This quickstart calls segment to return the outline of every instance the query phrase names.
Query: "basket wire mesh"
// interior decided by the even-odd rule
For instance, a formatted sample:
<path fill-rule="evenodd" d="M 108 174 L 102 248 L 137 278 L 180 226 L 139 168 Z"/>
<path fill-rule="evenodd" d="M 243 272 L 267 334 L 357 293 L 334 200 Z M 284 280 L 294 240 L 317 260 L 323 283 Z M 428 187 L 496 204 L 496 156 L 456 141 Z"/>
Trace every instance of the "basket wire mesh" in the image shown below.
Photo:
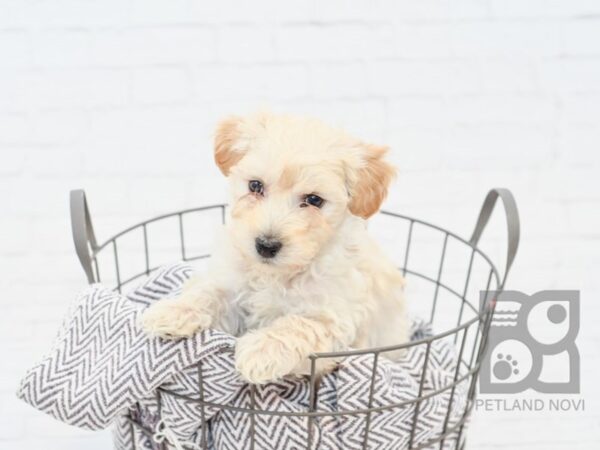
<path fill-rule="evenodd" d="M 515 201 L 509 190 L 500 188 L 490 190 L 484 201 L 472 237 L 467 240 L 448 230 L 418 219 L 386 211 L 380 211 L 380 216 L 408 225 L 400 269 L 408 279 L 418 279 L 433 287 L 429 319 L 432 324 L 438 315 L 443 293 L 459 301 L 458 319 L 443 332 L 409 342 L 386 347 L 310 354 L 309 406 L 306 412 L 289 412 L 256 408 L 256 388 L 250 385 L 250 406 L 246 408 L 204 401 L 205 388 L 201 364 L 198 362 L 198 398 L 182 397 L 187 401 L 198 403 L 201 409 L 202 450 L 209 448 L 205 408 L 209 407 L 246 413 L 250 420 L 250 450 L 256 449 L 256 416 L 300 416 L 306 419 L 307 433 L 306 449 L 314 449 L 314 423 L 320 417 L 351 416 L 364 417 L 365 425 L 362 449 L 370 449 L 370 429 L 373 414 L 396 408 L 414 407 L 408 445 L 409 450 L 428 448 L 464 448 L 463 431 L 474 405 L 477 378 L 485 350 L 496 298 L 503 289 L 509 271 L 517 251 L 519 239 L 519 219 Z M 84 190 L 73 190 L 70 197 L 72 230 L 76 251 L 89 283 L 104 282 L 103 277 L 110 272 L 114 275 L 110 284 L 119 292 L 158 269 L 162 265 L 152 265 L 154 258 L 149 245 L 149 228 L 154 224 L 170 219 L 176 219 L 178 233 L 177 258 L 184 261 L 194 261 L 210 258 L 209 252 L 193 253 L 188 249 L 184 224 L 187 217 L 217 212 L 221 225 L 226 221 L 226 205 L 220 204 L 188 209 L 158 216 L 129 227 L 99 244 L 96 239 Z M 322 411 L 317 408 L 317 381 L 316 366 L 319 359 L 332 358 L 341 359 L 355 355 L 373 355 L 367 408 L 351 410 Z M 409 400 L 378 406 L 373 405 L 377 369 L 381 354 L 414 346 L 425 346 L 424 359 L 417 396 Z M 506 215 L 508 245 L 505 271 L 501 277 L 492 260 L 477 246 L 498 198 L 502 200 Z M 424 394 L 424 383 L 428 368 L 432 344 L 440 339 L 452 339 L 457 348 L 457 362 L 452 382 L 432 392 Z M 424 443 L 416 443 L 415 433 L 423 402 L 434 396 L 445 394 L 448 390 L 450 394 L 441 433 Z M 438 266 L 429 274 L 410 266 L 416 243 L 415 235 L 418 229 L 426 229 L 441 236 Z M 141 252 L 143 256 L 143 269 L 135 271 L 132 275 L 124 276 L 120 261 L 120 244 L 125 237 L 141 233 Z M 447 260 L 451 242 L 467 249 L 468 263 L 462 287 L 457 288 L 444 281 L 443 275 L 449 264 Z M 468 384 L 467 399 L 457 421 L 450 422 L 456 388 L 461 383 Z M 476 259 L 483 266 L 484 282 L 473 287 L 472 276 Z M 129 417 L 130 426 L 152 438 L 154 431 L 146 428 L 135 418 Z M 156 392 L 159 418 L 163 395 L 182 396 L 175 392 L 160 388 Z M 99 256 L 111 255 L 102 268 Z"/>

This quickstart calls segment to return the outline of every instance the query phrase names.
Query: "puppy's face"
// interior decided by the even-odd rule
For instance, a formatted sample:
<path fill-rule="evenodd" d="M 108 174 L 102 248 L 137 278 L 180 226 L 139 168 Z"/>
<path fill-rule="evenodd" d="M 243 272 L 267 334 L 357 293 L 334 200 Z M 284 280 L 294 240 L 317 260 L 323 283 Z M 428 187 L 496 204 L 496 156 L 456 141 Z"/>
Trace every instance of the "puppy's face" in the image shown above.
<path fill-rule="evenodd" d="M 283 116 L 261 114 L 243 118 L 231 118 L 221 123 L 217 131 L 215 142 L 215 159 L 222 172 L 230 179 L 232 190 L 232 224 L 229 228 L 234 245 L 249 263 L 264 265 L 276 270 L 296 272 L 309 265 L 331 239 L 349 213 L 366 218 L 377 211 L 386 194 L 388 185 L 394 173 L 393 169 L 381 159 L 387 149 L 368 145 L 314 120 Z"/>

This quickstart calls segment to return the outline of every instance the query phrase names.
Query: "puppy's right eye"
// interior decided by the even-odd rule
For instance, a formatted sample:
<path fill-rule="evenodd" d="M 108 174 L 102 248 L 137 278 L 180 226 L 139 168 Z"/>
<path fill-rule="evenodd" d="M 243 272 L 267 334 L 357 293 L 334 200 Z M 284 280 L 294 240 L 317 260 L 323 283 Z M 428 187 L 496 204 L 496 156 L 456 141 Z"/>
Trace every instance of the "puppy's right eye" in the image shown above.
<path fill-rule="evenodd" d="M 251 180 L 250 182 L 249 180 L 248 188 L 250 192 L 256 193 L 260 195 L 264 195 L 264 187 L 263 183 L 257 180 Z"/>

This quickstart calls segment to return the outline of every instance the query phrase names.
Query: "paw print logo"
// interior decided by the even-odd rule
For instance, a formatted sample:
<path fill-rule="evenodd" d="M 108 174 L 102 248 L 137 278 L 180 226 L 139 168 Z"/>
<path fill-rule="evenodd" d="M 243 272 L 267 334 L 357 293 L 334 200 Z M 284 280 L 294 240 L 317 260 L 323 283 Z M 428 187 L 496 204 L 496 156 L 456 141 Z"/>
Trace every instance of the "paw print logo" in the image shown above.
<path fill-rule="evenodd" d="M 501 353 L 497 353 L 497 360 L 493 367 L 493 372 L 496 378 L 502 380 L 506 380 L 513 376 L 519 374 L 518 361 L 509 354 L 505 356 Z"/>
<path fill-rule="evenodd" d="M 490 355 L 490 381 L 495 385 L 513 385 L 522 381 L 532 369 L 533 363 L 533 358 L 531 352 L 528 347 L 518 340 L 512 339 L 507 339 L 497 343 Z"/>
<path fill-rule="evenodd" d="M 505 291 L 500 294 L 493 292 L 482 292 L 482 302 L 493 296 L 496 300 L 495 312 L 490 327 L 487 351 L 482 362 L 480 384 L 480 392 L 485 393 L 517 393 L 529 389 L 544 393 L 578 393 L 580 376 L 579 371 L 579 355 L 575 342 L 579 327 L 579 291 L 542 291 L 531 296 L 515 291 Z"/>

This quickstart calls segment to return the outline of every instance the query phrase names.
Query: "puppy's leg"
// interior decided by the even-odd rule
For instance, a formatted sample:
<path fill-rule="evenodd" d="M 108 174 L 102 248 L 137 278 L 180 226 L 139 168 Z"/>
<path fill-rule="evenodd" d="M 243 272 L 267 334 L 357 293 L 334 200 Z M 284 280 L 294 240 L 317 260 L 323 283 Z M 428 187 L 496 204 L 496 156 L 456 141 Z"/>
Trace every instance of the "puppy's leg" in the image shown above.
<path fill-rule="evenodd" d="M 223 309 L 223 299 L 225 291 L 205 277 L 193 277 L 185 284 L 181 295 L 175 298 L 162 300 L 152 305 L 143 313 L 141 321 L 144 329 L 148 334 L 169 338 L 188 337 L 201 330 L 213 326 L 218 319 Z"/>
<path fill-rule="evenodd" d="M 288 374 L 310 374 L 310 366 L 309 355 L 316 352 L 324 352 L 333 351 L 341 345 L 338 330 L 333 321 L 327 319 L 309 318 L 297 315 L 288 315 L 279 318 L 267 327 L 251 331 L 238 339 L 236 346 L 236 367 L 244 379 L 255 384 L 260 384 L 279 379 Z M 319 373 L 330 370 L 335 366 L 335 361 L 324 359 L 319 359 L 316 369 Z"/>

